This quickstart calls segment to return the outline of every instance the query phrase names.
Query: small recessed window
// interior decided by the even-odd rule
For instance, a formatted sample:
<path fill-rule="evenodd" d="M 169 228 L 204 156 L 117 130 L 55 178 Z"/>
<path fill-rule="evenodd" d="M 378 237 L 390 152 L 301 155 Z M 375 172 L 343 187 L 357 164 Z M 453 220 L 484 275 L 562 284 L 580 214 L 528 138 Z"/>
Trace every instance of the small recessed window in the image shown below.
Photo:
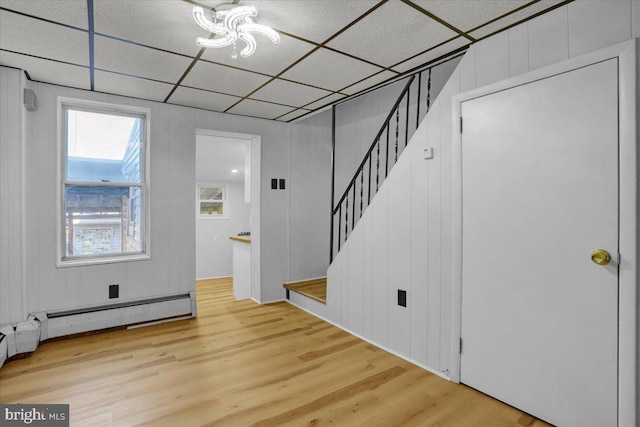
<path fill-rule="evenodd" d="M 197 210 L 199 218 L 228 218 L 226 196 L 226 186 L 222 185 L 198 184 L 197 189 Z"/>
<path fill-rule="evenodd" d="M 61 123 L 61 211 L 61 250 L 60 265 L 68 265 L 120 261 L 148 256 L 147 186 L 148 168 L 146 162 L 148 148 L 147 133 L 148 112 L 124 107 L 60 100 Z"/>

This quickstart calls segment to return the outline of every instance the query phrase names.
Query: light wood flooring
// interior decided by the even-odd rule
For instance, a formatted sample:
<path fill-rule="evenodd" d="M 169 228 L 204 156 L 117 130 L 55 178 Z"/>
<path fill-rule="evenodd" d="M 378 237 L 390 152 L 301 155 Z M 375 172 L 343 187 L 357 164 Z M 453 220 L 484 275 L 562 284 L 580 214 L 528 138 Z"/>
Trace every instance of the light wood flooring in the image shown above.
<path fill-rule="evenodd" d="M 322 278 L 309 280 L 298 282 L 284 284 L 283 286 L 291 291 L 296 292 L 307 297 L 315 300 L 324 304 L 326 304 L 326 289 L 327 283 L 326 278 Z"/>
<path fill-rule="evenodd" d="M 427 426 L 498 427 L 547 426 L 532 417 L 465 386 L 453 384 L 371 345 L 284 302 L 261 306 L 250 300 L 236 302 L 233 298 L 230 279 L 199 282 L 197 286 L 199 318 L 128 330 L 120 330 L 44 343 L 28 357 L 7 362 L 0 370 L 0 403 L 70 403 L 71 426 L 329 426 Z"/>

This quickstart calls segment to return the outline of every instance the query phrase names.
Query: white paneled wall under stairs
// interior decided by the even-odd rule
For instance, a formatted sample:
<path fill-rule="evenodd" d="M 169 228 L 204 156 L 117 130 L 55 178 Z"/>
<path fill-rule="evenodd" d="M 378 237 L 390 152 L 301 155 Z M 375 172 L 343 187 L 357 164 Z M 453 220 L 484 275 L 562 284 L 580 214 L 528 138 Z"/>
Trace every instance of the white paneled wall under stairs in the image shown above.
<path fill-rule="evenodd" d="M 615 1 L 576 1 L 472 45 L 439 95 L 402 154 L 328 269 L 327 278 L 327 305 L 319 312 L 310 304 L 303 306 L 295 301 L 289 301 L 342 328 L 444 377 L 450 377 L 454 334 L 452 330 L 452 136 L 459 126 L 452 116 L 452 99 L 454 95 L 518 75 L 636 37 L 640 37 L 640 7 L 635 0 Z M 397 305 L 397 289 L 407 291 L 407 308 Z M 433 147 L 435 155 L 433 159 L 423 160 L 423 149 Z"/>

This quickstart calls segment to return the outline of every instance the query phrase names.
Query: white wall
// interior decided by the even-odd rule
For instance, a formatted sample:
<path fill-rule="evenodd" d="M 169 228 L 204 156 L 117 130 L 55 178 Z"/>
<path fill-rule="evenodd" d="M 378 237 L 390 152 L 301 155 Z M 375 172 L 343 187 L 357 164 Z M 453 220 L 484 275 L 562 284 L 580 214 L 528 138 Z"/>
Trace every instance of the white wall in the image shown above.
<path fill-rule="evenodd" d="M 23 193 L 24 129 L 22 125 L 24 112 L 22 92 L 25 80 L 22 71 L 0 67 L 0 231 L 0 325 L 8 323 L 13 319 L 25 320 L 27 313 L 24 312 L 23 252 L 23 240 L 22 231 L 24 224 L 22 214 Z"/>
<path fill-rule="evenodd" d="M 0 284 L 2 324 L 24 320 L 29 312 L 72 309 L 109 303 L 107 285 L 120 283 L 120 301 L 187 292 L 194 289 L 195 275 L 195 137 L 197 128 L 262 135 L 262 177 L 288 176 L 289 124 L 281 123 L 86 91 L 40 83 L 26 82 L 38 95 L 38 111 L 23 112 L 20 81 L 22 73 L 1 67 L 0 91 L 2 95 L 2 219 L 2 280 Z M 150 152 L 151 156 L 151 260 L 78 267 L 56 268 L 56 212 L 57 122 L 56 101 L 59 96 L 146 107 L 151 110 Z M 288 221 L 288 192 L 284 201 L 269 192 L 270 182 L 262 178 L 262 283 L 261 296 L 264 302 L 284 298 L 283 284 L 289 277 L 287 253 L 289 242 L 286 232 Z M 19 182 L 15 181 L 23 158 L 26 178 L 24 210 L 20 208 Z M 24 154 L 20 153 L 19 137 L 24 126 L 25 132 Z M 6 242 L 11 242 L 15 250 L 5 257 Z M 24 240 L 24 257 L 19 257 L 21 236 Z M 4 193 L 5 183 L 12 183 L 12 191 Z M 20 233 L 21 220 L 26 232 Z"/>
<path fill-rule="evenodd" d="M 329 268 L 327 318 L 434 371 L 447 375 L 451 368 L 452 312 L 452 162 L 451 145 L 453 128 L 451 99 L 453 95 L 514 76 L 604 47 L 640 36 L 640 2 L 635 0 L 605 1 L 583 1 L 579 0 L 477 43 L 471 47 L 449 80 L 405 151 L 344 247 Z M 398 288 L 408 290 L 408 308 L 397 307 L 396 292 Z M 435 147 L 435 160 L 422 160 L 422 148 Z"/>
<path fill-rule="evenodd" d="M 233 275 L 232 242 L 229 237 L 244 231 L 249 231 L 250 204 L 244 202 L 244 183 L 223 183 L 217 183 L 225 186 L 227 190 L 227 199 L 226 204 L 229 218 L 196 218 L 196 279 L 200 279 L 220 277 L 228 277 Z M 209 182 L 206 178 L 197 176 L 196 181 L 205 183 Z"/>
<path fill-rule="evenodd" d="M 289 190 L 291 195 L 289 205 L 290 218 L 288 232 L 290 237 L 289 260 L 290 269 L 289 281 L 293 281 L 326 276 L 329 260 L 330 203 L 331 173 L 331 110 L 327 110 L 291 126 L 290 169 Z"/>
<path fill-rule="evenodd" d="M 407 78 L 347 101 L 336 106 L 335 187 L 335 203 L 337 203 L 349 184 L 363 158 L 383 124 L 390 111 L 406 84 Z M 430 98 L 432 104 L 462 57 L 457 57 L 432 67 Z M 415 128 L 415 105 L 417 97 L 418 77 L 412 82 L 410 102 L 411 106 L 409 136 Z M 421 116 L 424 116 L 428 90 L 428 72 L 423 72 L 420 88 Z M 402 120 L 404 122 L 404 103 L 401 108 Z M 381 156 L 384 155 L 384 147 L 381 147 Z M 392 120 L 392 135 L 395 130 Z M 404 123 L 400 123 L 400 127 L 404 130 Z M 380 176 L 384 178 L 384 170 Z M 381 164 L 384 169 L 383 158 Z"/>

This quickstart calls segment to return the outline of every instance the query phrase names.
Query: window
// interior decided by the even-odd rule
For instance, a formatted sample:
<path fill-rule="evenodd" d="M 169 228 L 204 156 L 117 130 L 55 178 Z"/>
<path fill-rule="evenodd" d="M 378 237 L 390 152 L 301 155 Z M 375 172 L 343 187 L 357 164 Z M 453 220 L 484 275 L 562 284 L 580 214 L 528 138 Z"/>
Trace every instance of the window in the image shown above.
<path fill-rule="evenodd" d="M 121 261 L 148 257 L 148 169 L 147 165 L 148 151 L 148 110 L 61 99 L 59 105 L 61 120 L 61 163 L 60 190 L 62 203 L 60 211 L 60 266 Z"/>
<path fill-rule="evenodd" d="M 226 187 L 221 185 L 198 184 L 197 189 L 197 199 L 198 203 L 197 210 L 199 218 L 228 218 L 226 199 Z"/>

